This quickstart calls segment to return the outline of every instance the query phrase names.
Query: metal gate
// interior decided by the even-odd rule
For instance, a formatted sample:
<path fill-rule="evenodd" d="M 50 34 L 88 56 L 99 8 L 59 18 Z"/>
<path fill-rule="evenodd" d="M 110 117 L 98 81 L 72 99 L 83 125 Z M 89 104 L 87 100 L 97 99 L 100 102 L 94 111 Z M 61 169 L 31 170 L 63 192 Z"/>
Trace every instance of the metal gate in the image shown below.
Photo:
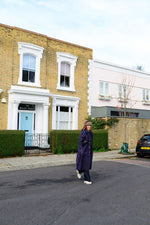
<path fill-rule="evenodd" d="M 39 134 L 39 133 L 37 134 L 25 133 L 25 149 L 50 149 L 50 138 L 48 134 Z"/>

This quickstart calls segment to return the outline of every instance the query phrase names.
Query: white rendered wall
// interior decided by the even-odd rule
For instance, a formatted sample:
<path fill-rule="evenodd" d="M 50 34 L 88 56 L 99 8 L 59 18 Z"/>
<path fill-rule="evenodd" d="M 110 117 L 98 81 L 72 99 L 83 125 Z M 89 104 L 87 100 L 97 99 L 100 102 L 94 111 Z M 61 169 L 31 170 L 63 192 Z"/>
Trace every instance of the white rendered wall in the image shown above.
<path fill-rule="evenodd" d="M 150 89 L 150 74 L 127 68 L 124 68 L 116 65 L 112 65 L 104 62 L 90 60 L 89 63 L 90 63 L 89 68 L 89 101 L 89 113 L 90 111 L 90 107 L 93 106 L 98 106 L 96 107 L 105 106 L 111 106 L 115 107 L 119 106 L 120 108 L 122 103 L 118 100 L 119 96 L 118 92 L 118 85 L 123 83 L 123 80 L 125 80 L 125 83 L 130 85 L 132 82 L 132 88 L 127 105 L 128 108 L 141 109 L 150 110 L 150 105 L 147 105 L 143 104 L 143 89 Z M 99 81 L 108 82 L 109 84 L 109 94 L 111 97 L 110 101 L 106 100 L 99 99 Z"/>

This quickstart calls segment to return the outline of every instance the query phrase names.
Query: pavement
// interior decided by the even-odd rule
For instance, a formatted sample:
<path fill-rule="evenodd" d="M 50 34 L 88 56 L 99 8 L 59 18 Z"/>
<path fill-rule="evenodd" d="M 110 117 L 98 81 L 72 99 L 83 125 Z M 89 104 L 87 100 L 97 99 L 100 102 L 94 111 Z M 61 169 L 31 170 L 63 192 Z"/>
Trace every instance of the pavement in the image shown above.
<path fill-rule="evenodd" d="M 21 157 L 14 157 L 0 158 L 0 172 L 6 171 L 10 171 L 21 170 L 37 168 L 44 167 L 56 166 L 65 165 L 75 164 L 76 162 L 76 154 L 66 154 L 58 155 L 54 154 L 50 153 L 52 154 L 47 154 L 29 155 L 25 155 Z M 136 150 L 130 150 L 130 154 L 120 154 L 120 150 L 111 150 L 113 151 L 103 152 L 98 152 L 93 154 L 93 161 L 99 161 L 113 159 L 119 159 L 123 158 L 134 157 L 136 156 L 135 151 Z"/>

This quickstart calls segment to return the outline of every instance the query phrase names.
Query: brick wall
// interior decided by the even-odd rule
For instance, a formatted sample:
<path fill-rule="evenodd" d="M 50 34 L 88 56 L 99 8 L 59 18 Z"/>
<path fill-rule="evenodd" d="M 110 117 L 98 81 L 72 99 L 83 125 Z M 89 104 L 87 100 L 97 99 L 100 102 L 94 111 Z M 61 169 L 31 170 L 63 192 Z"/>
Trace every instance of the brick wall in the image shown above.
<path fill-rule="evenodd" d="M 146 133 L 150 133 L 150 119 L 126 119 L 126 141 L 128 144 L 129 145 L 129 149 L 135 149 L 136 147 L 137 141 L 142 135 Z M 120 118 L 118 123 L 111 128 L 109 128 L 108 135 L 108 144 L 110 149 L 121 149 L 122 144 L 124 141 L 124 119 L 122 118 Z"/>
<path fill-rule="evenodd" d="M 12 85 L 18 85 L 19 72 L 20 64 L 20 56 L 18 53 L 18 42 L 22 42 L 31 43 L 40 46 L 44 48 L 43 56 L 41 60 L 41 68 L 40 72 L 41 88 L 45 88 L 50 90 L 50 93 L 61 95 L 73 96 L 81 98 L 79 105 L 79 122 L 78 127 L 81 128 L 83 124 L 85 119 L 89 115 L 87 114 L 88 108 L 87 102 L 88 96 L 88 60 L 92 58 L 92 51 L 91 49 L 72 44 L 45 36 L 37 33 L 14 27 L 7 26 L 0 23 L 0 87 L 3 91 L 0 97 L 0 125 L 0 129 L 7 129 L 7 125 L 8 103 L 8 91 Z M 65 52 L 69 53 L 78 57 L 76 66 L 75 71 L 75 87 L 76 91 L 75 93 L 64 91 L 60 91 L 56 89 L 57 85 L 58 77 L 58 67 L 56 55 L 57 51 L 61 52 Z M 52 123 L 52 104 L 49 109 L 49 129 L 51 129 Z M 4 96 L 7 100 L 7 104 L 1 103 L 1 100 Z"/>

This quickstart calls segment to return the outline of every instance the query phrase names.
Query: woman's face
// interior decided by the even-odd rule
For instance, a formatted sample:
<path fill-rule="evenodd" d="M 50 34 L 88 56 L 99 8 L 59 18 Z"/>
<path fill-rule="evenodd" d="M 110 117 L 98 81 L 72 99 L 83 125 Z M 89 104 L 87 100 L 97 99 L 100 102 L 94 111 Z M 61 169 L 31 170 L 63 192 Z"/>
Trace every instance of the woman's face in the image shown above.
<path fill-rule="evenodd" d="M 87 130 L 90 131 L 91 131 L 92 126 L 91 128 L 91 126 L 87 126 Z"/>

